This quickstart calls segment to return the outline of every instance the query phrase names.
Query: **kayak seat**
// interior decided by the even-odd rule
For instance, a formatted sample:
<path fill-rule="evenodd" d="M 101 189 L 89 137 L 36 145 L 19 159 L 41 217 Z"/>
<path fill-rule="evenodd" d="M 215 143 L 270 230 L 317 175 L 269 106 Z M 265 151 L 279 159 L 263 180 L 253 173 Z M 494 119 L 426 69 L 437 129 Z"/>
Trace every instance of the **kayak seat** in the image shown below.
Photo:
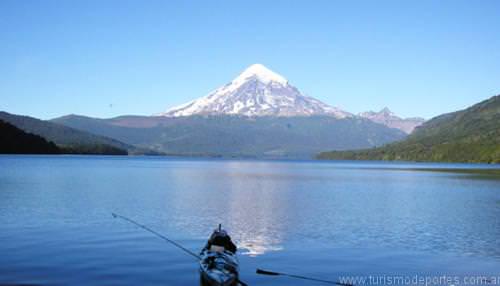
<path fill-rule="evenodd" d="M 215 245 L 211 245 L 210 250 L 210 251 L 220 253 L 224 252 L 225 248 L 223 246 Z"/>

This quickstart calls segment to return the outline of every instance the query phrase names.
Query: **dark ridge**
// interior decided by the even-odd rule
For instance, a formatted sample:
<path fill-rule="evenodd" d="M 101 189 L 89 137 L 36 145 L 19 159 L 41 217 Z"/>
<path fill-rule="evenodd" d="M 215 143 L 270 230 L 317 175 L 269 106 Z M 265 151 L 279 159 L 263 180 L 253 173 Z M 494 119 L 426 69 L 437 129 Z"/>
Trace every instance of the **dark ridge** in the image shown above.
<path fill-rule="evenodd" d="M 27 133 L 11 124 L 4 121 L 0 120 L 0 153 L 5 154 L 60 154 L 61 150 L 52 142 L 46 140 L 42 137 L 34 134 Z"/>

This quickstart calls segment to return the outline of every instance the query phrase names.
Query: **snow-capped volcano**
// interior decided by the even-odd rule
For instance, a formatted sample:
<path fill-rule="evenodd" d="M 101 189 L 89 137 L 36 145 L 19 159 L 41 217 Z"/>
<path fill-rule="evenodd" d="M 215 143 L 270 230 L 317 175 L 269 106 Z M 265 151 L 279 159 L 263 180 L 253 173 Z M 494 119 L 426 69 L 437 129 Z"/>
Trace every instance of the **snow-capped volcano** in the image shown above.
<path fill-rule="evenodd" d="M 352 114 L 326 104 L 316 99 L 301 94 L 299 90 L 290 84 L 286 78 L 272 71 L 260 64 L 253 64 L 245 70 L 237 77 L 229 83 L 217 89 L 206 96 L 176 107 L 170 109 L 159 115 L 172 117 L 196 115 L 219 115 L 223 114 L 230 115 L 259 116 L 295 116 L 328 115 L 339 118 L 350 117 Z"/>

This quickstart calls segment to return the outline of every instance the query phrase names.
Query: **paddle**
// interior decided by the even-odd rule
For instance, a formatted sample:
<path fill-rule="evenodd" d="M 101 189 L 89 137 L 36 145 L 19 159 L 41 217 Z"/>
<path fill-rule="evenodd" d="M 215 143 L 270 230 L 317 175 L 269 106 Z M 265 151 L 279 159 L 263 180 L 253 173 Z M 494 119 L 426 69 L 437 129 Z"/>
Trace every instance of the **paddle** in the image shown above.
<path fill-rule="evenodd" d="M 258 269 L 256 271 L 257 274 L 275 276 L 286 276 L 294 278 L 306 280 L 319 282 L 343 286 L 353 286 L 352 284 L 344 283 L 333 281 L 325 280 L 314 278 L 297 275 L 283 273 L 270 271 L 266 270 Z"/>
<path fill-rule="evenodd" d="M 192 256 L 199 260 L 201 259 L 201 257 L 193 252 L 174 241 L 155 231 L 151 229 L 146 226 L 139 223 L 131 219 L 121 215 L 114 213 L 112 213 L 113 218 L 119 218 L 126 221 L 131 223 L 159 237 L 168 242 Z M 240 285 L 244 286 L 248 286 L 247 284 L 238 279 L 237 281 Z M 219 228 L 221 227 L 219 224 Z"/>

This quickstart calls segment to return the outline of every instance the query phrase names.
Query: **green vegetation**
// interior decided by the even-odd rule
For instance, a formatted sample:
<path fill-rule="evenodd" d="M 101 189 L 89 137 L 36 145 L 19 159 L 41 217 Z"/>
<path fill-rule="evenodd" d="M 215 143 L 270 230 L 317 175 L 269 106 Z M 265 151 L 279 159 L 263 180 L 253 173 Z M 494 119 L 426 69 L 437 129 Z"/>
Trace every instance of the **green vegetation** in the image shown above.
<path fill-rule="evenodd" d="M 50 142 L 37 135 L 27 133 L 9 123 L 0 120 L 0 153 L 3 154 L 60 154 L 60 149 L 52 142 Z"/>
<path fill-rule="evenodd" d="M 457 162 L 473 162 L 500 163 L 500 94 L 463 110 L 446 114 L 433 118 L 419 127 L 405 140 L 376 148 L 360 150 L 324 152 L 318 155 L 317 159 L 364 160 L 393 160 L 416 161 Z"/>
<path fill-rule="evenodd" d="M 58 149 L 51 149 L 50 153 L 43 152 L 43 148 L 35 152 L 23 145 L 18 148 L 14 145 L 13 153 L 25 153 L 30 154 L 34 153 L 47 154 L 92 154 L 115 155 L 124 155 L 128 154 L 127 149 L 134 149 L 134 147 L 112 139 L 94 135 L 86 132 L 81 131 L 68 127 L 30 117 L 11 114 L 4 112 L 0 112 L 0 120 L 19 130 L 24 133 L 29 133 L 29 135 L 48 141 Z M 16 140 L 20 140 L 21 145 L 24 141 L 23 137 L 15 137 L 12 132 L 7 129 L 2 130 L 1 137 L 9 144 L 15 144 Z M 37 140 L 32 143 L 36 144 Z M 9 136 L 14 136 L 11 139 Z"/>
<path fill-rule="evenodd" d="M 52 120 L 53 122 L 91 133 L 113 138 L 132 145 L 155 150 L 168 154 L 172 154 L 184 156 L 211 156 L 261 158 L 310 158 L 319 152 L 330 149 L 369 148 L 404 138 L 406 134 L 400 130 L 389 128 L 366 119 L 355 118 L 337 119 L 329 116 L 293 117 L 270 117 L 216 116 L 195 116 L 171 118 L 167 117 L 125 116 L 109 119 L 98 119 L 74 115 L 70 115 Z"/>
<path fill-rule="evenodd" d="M 74 154 L 97 155 L 128 155 L 128 152 L 126 150 L 103 144 L 99 144 L 95 145 L 73 145 L 66 147 L 60 145 L 61 153 L 68 154 Z"/>

